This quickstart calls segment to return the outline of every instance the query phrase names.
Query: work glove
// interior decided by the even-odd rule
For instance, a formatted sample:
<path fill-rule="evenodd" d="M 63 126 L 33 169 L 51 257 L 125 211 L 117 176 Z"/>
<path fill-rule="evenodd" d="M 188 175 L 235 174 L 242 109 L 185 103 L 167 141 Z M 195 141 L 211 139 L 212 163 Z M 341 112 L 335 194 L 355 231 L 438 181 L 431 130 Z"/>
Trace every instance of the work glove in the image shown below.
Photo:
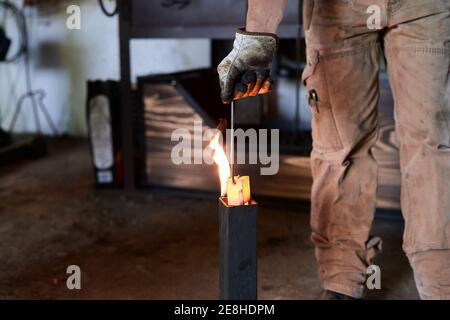
<path fill-rule="evenodd" d="M 270 67 L 274 56 L 278 46 L 278 38 L 275 34 L 248 32 L 243 28 L 239 28 L 236 32 L 236 37 L 233 45 L 233 49 L 229 54 L 217 67 L 221 89 L 221 95 L 223 103 L 231 103 L 231 101 L 270 92 L 273 82 L 270 76 Z"/>

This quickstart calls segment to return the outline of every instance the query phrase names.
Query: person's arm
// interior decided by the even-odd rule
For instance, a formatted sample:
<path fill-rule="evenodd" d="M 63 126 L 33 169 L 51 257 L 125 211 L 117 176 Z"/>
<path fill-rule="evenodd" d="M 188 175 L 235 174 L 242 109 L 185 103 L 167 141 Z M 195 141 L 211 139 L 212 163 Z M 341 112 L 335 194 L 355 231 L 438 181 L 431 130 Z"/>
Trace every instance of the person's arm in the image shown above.
<path fill-rule="evenodd" d="M 278 27 L 282 20 L 287 2 L 289 0 L 249 0 L 248 3 L 247 21 L 246 26 L 246 31 L 251 32 L 263 32 L 276 34 Z"/>
<path fill-rule="evenodd" d="M 273 80 L 270 77 L 270 69 L 272 61 L 278 46 L 278 39 L 276 32 L 283 17 L 284 11 L 288 0 L 249 0 L 248 5 L 247 20 L 246 27 L 237 29 L 236 38 L 233 45 L 233 49 L 227 57 L 219 64 L 218 69 L 222 100 L 225 103 L 230 103 L 231 101 L 270 92 Z"/>

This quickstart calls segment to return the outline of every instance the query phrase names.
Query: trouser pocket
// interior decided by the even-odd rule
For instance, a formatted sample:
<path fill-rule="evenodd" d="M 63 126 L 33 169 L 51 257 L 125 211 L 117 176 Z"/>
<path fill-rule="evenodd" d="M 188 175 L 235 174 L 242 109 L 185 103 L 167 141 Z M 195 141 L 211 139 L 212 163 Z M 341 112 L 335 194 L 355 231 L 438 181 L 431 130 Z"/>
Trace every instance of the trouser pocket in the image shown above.
<path fill-rule="evenodd" d="M 312 111 L 312 128 L 313 146 L 316 151 L 327 152 L 332 152 L 340 150 L 343 146 L 337 127 L 335 117 L 333 111 L 328 88 L 325 67 L 322 59 L 317 51 L 309 51 L 307 64 L 303 72 L 302 80 L 308 91 L 307 98 Z"/>

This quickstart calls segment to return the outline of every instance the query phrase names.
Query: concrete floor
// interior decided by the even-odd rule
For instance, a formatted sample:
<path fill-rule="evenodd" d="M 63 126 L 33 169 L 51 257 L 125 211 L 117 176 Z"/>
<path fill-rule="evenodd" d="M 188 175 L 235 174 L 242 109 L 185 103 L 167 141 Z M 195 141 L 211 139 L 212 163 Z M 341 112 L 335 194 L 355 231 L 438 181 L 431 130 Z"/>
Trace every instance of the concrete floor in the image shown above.
<path fill-rule="evenodd" d="M 59 140 L 51 143 L 49 156 L 35 161 L 17 163 L 0 169 L 0 298 L 101 299 L 214 299 L 218 297 L 218 218 L 216 201 L 170 196 L 140 191 L 130 194 L 117 191 L 99 191 L 93 189 L 92 169 L 87 142 L 78 140 Z M 308 209 L 305 205 L 277 205 L 261 203 L 258 230 L 259 284 L 259 299 L 314 299 L 320 292 L 313 249 L 309 240 Z M 409 265 L 401 250 L 402 222 L 398 219 L 379 219 L 375 222 L 374 233 L 384 238 L 384 250 L 376 262 L 382 269 L 382 290 L 368 292 L 368 297 L 375 299 L 418 299 Z M 70 291 L 66 287 L 66 267 L 73 264 L 80 265 L 82 272 L 82 289 Z"/>

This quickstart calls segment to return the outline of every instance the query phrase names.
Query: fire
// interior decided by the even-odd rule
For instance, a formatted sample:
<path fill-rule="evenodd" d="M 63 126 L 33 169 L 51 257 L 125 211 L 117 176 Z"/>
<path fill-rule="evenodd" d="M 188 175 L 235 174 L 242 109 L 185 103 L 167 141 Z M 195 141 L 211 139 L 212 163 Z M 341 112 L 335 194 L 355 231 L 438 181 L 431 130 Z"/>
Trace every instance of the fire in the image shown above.
<path fill-rule="evenodd" d="M 221 132 L 219 130 L 210 141 L 209 145 L 214 154 L 213 153 L 213 158 L 214 162 L 218 165 L 220 182 L 221 188 L 221 196 L 225 196 L 227 193 L 227 181 L 231 176 L 231 172 L 230 165 L 224 150 L 220 144 L 219 140 L 221 136 Z"/>

